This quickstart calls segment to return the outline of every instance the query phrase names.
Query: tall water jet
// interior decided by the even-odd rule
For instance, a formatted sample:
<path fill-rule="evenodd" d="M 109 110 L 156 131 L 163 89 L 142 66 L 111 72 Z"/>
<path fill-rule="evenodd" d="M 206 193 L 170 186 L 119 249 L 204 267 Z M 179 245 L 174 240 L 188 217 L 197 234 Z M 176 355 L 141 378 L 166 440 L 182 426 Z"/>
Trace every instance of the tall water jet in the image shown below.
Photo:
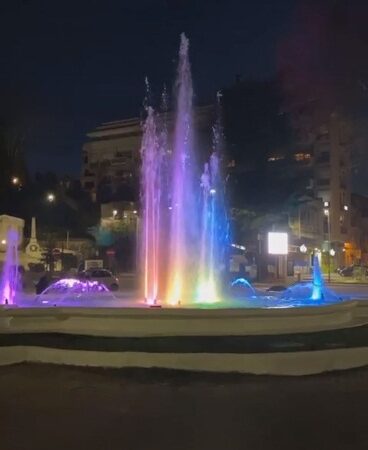
<path fill-rule="evenodd" d="M 201 178 L 201 185 L 203 193 L 202 198 L 201 236 L 200 243 L 200 260 L 198 274 L 198 283 L 196 297 L 197 302 L 213 303 L 218 301 L 218 276 L 219 260 L 217 251 L 218 239 L 216 216 L 216 194 L 217 196 L 216 184 L 219 167 L 219 162 L 216 154 L 212 154 L 209 164 L 205 163 L 204 171 Z"/>
<path fill-rule="evenodd" d="M 323 292 L 324 284 L 323 276 L 320 268 L 319 261 L 317 256 L 313 256 L 313 267 L 312 284 L 313 286 L 311 298 L 313 300 L 322 300 L 324 296 Z"/>
<path fill-rule="evenodd" d="M 172 180 L 171 215 L 169 260 L 170 270 L 168 281 L 167 300 L 169 304 L 178 305 L 183 299 L 185 283 L 189 283 L 187 269 L 188 261 L 189 229 L 195 221 L 196 209 L 193 203 L 194 199 L 192 192 L 193 184 L 191 165 L 193 165 L 191 145 L 192 98 L 193 94 L 189 58 L 188 54 L 189 42 L 186 36 L 182 33 L 179 54 L 179 61 L 176 85 L 177 95 L 176 116 L 172 160 Z"/>
<path fill-rule="evenodd" d="M 143 219 L 142 234 L 143 240 L 142 251 L 144 278 L 144 293 L 145 299 L 148 304 L 153 305 L 157 302 L 159 285 L 160 250 L 160 215 L 161 193 L 161 173 L 162 155 L 159 144 L 155 116 L 153 109 L 149 106 L 147 109 L 147 117 L 144 126 L 144 131 L 141 150 L 142 164 L 141 175 L 142 187 Z"/>
<path fill-rule="evenodd" d="M 7 234 L 6 245 L 6 255 L 1 277 L 0 292 L 0 304 L 14 304 L 16 292 L 19 286 L 19 276 L 18 269 L 19 265 L 18 254 L 19 236 L 17 230 L 13 228 L 10 228 Z"/>
<path fill-rule="evenodd" d="M 221 278 L 222 273 L 225 269 L 226 251 L 228 244 L 228 222 L 226 216 L 224 183 L 221 171 L 221 165 L 223 154 L 223 135 L 221 115 L 221 93 L 217 93 L 217 119 L 213 128 L 213 152 L 208 163 L 205 164 L 201 180 L 202 194 L 201 215 L 200 260 L 198 274 L 198 282 L 196 294 L 196 301 L 207 303 L 214 303 L 220 300 Z"/>

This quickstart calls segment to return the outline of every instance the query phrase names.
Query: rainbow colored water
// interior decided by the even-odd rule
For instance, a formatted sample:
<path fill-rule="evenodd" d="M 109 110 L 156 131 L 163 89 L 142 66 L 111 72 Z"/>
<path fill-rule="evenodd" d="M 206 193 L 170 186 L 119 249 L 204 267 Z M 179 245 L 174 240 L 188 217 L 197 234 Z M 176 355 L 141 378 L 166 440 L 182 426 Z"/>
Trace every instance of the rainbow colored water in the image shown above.
<path fill-rule="evenodd" d="M 218 122 L 214 127 L 214 135 L 212 152 L 201 176 L 197 161 L 198 153 L 193 145 L 192 102 L 193 92 L 189 56 L 189 43 L 186 37 L 182 34 L 179 55 L 179 60 L 176 84 L 176 108 L 172 139 L 168 138 L 163 116 L 155 114 L 152 108 L 148 107 L 142 144 L 142 163 L 141 184 L 143 212 L 142 231 L 142 263 L 144 296 L 148 304 L 155 304 L 159 301 L 173 305 L 186 304 L 194 302 L 213 303 L 220 300 L 220 273 L 223 268 L 223 253 L 226 230 L 226 221 L 223 197 L 223 186 L 220 167 L 221 158 L 220 149 L 220 128 Z"/>

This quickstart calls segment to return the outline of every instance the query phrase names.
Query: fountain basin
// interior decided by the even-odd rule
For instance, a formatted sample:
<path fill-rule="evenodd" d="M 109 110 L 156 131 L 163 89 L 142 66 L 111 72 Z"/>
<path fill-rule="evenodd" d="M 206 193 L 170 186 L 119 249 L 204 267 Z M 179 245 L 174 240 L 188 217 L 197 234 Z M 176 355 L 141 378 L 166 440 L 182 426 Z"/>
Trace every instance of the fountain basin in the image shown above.
<path fill-rule="evenodd" d="M 118 367 L 159 367 L 172 369 L 288 375 L 299 375 L 360 366 L 368 364 L 368 303 L 363 300 L 354 300 L 317 308 L 273 309 L 215 309 L 163 308 L 159 309 L 139 308 L 0 308 L 0 364 L 7 364 L 26 361 L 87 366 Z"/>

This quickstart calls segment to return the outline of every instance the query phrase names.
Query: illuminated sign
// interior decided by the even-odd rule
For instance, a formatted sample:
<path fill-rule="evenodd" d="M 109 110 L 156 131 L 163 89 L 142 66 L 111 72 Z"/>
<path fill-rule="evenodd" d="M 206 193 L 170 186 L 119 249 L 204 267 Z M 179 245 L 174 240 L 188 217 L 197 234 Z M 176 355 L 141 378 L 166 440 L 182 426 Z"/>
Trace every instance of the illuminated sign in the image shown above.
<path fill-rule="evenodd" d="M 268 235 L 268 252 L 269 254 L 280 255 L 287 255 L 288 253 L 288 234 L 283 232 L 269 232 Z"/>

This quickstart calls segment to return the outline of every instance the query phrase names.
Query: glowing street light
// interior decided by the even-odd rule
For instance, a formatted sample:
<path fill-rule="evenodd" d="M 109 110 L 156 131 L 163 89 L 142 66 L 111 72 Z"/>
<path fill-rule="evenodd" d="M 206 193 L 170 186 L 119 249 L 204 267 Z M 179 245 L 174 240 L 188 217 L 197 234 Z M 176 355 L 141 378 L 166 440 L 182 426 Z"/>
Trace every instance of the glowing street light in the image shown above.
<path fill-rule="evenodd" d="M 301 253 L 305 253 L 307 252 L 307 248 L 305 244 L 302 244 L 299 249 Z"/>
<path fill-rule="evenodd" d="M 112 213 L 114 218 L 117 216 L 118 212 L 115 208 Z"/>
<path fill-rule="evenodd" d="M 332 248 L 331 248 L 329 253 L 330 253 L 331 256 L 334 257 L 336 253 L 336 251 Z"/>
<path fill-rule="evenodd" d="M 287 255 L 288 253 L 288 234 L 284 232 L 269 232 L 268 235 L 268 252 L 269 254 L 278 255 Z"/>
<path fill-rule="evenodd" d="M 7 242 L 6 239 L 2 239 L 1 242 L 2 245 L 6 245 Z"/>
<path fill-rule="evenodd" d="M 215 195 L 216 193 L 216 189 L 212 188 L 211 188 L 209 192 L 210 192 L 211 195 Z"/>
<path fill-rule="evenodd" d="M 348 211 L 349 207 L 348 209 L 348 205 L 344 205 L 344 210 L 347 211 Z"/>
<path fill-rule="evenodd" d="M 13 176 L 11 181 L 14 186 L 16 186 L 20 184 L 20 180 L 19 177 L 15 176 Z"/>
<path fill-rule="evenodd" d="M 51 193 L 48 193 L 46 199 L 47 197 L 47 200 L 49 203 L 53 203 L 55 200 L 55 194 Z"/>
<path fill-rule="evenodd" d="M 331 247 L 331 231 L 330 210 L 330 204 L 327 200 L 324 203 L 324 215 L 326 216 L 327 220 L 328 243 L 328 281 L 330 284 L 331 280 L 331 265 L 330 256 L 332 256 L 332 250 L 335 254 L 335 252 Z"/>

